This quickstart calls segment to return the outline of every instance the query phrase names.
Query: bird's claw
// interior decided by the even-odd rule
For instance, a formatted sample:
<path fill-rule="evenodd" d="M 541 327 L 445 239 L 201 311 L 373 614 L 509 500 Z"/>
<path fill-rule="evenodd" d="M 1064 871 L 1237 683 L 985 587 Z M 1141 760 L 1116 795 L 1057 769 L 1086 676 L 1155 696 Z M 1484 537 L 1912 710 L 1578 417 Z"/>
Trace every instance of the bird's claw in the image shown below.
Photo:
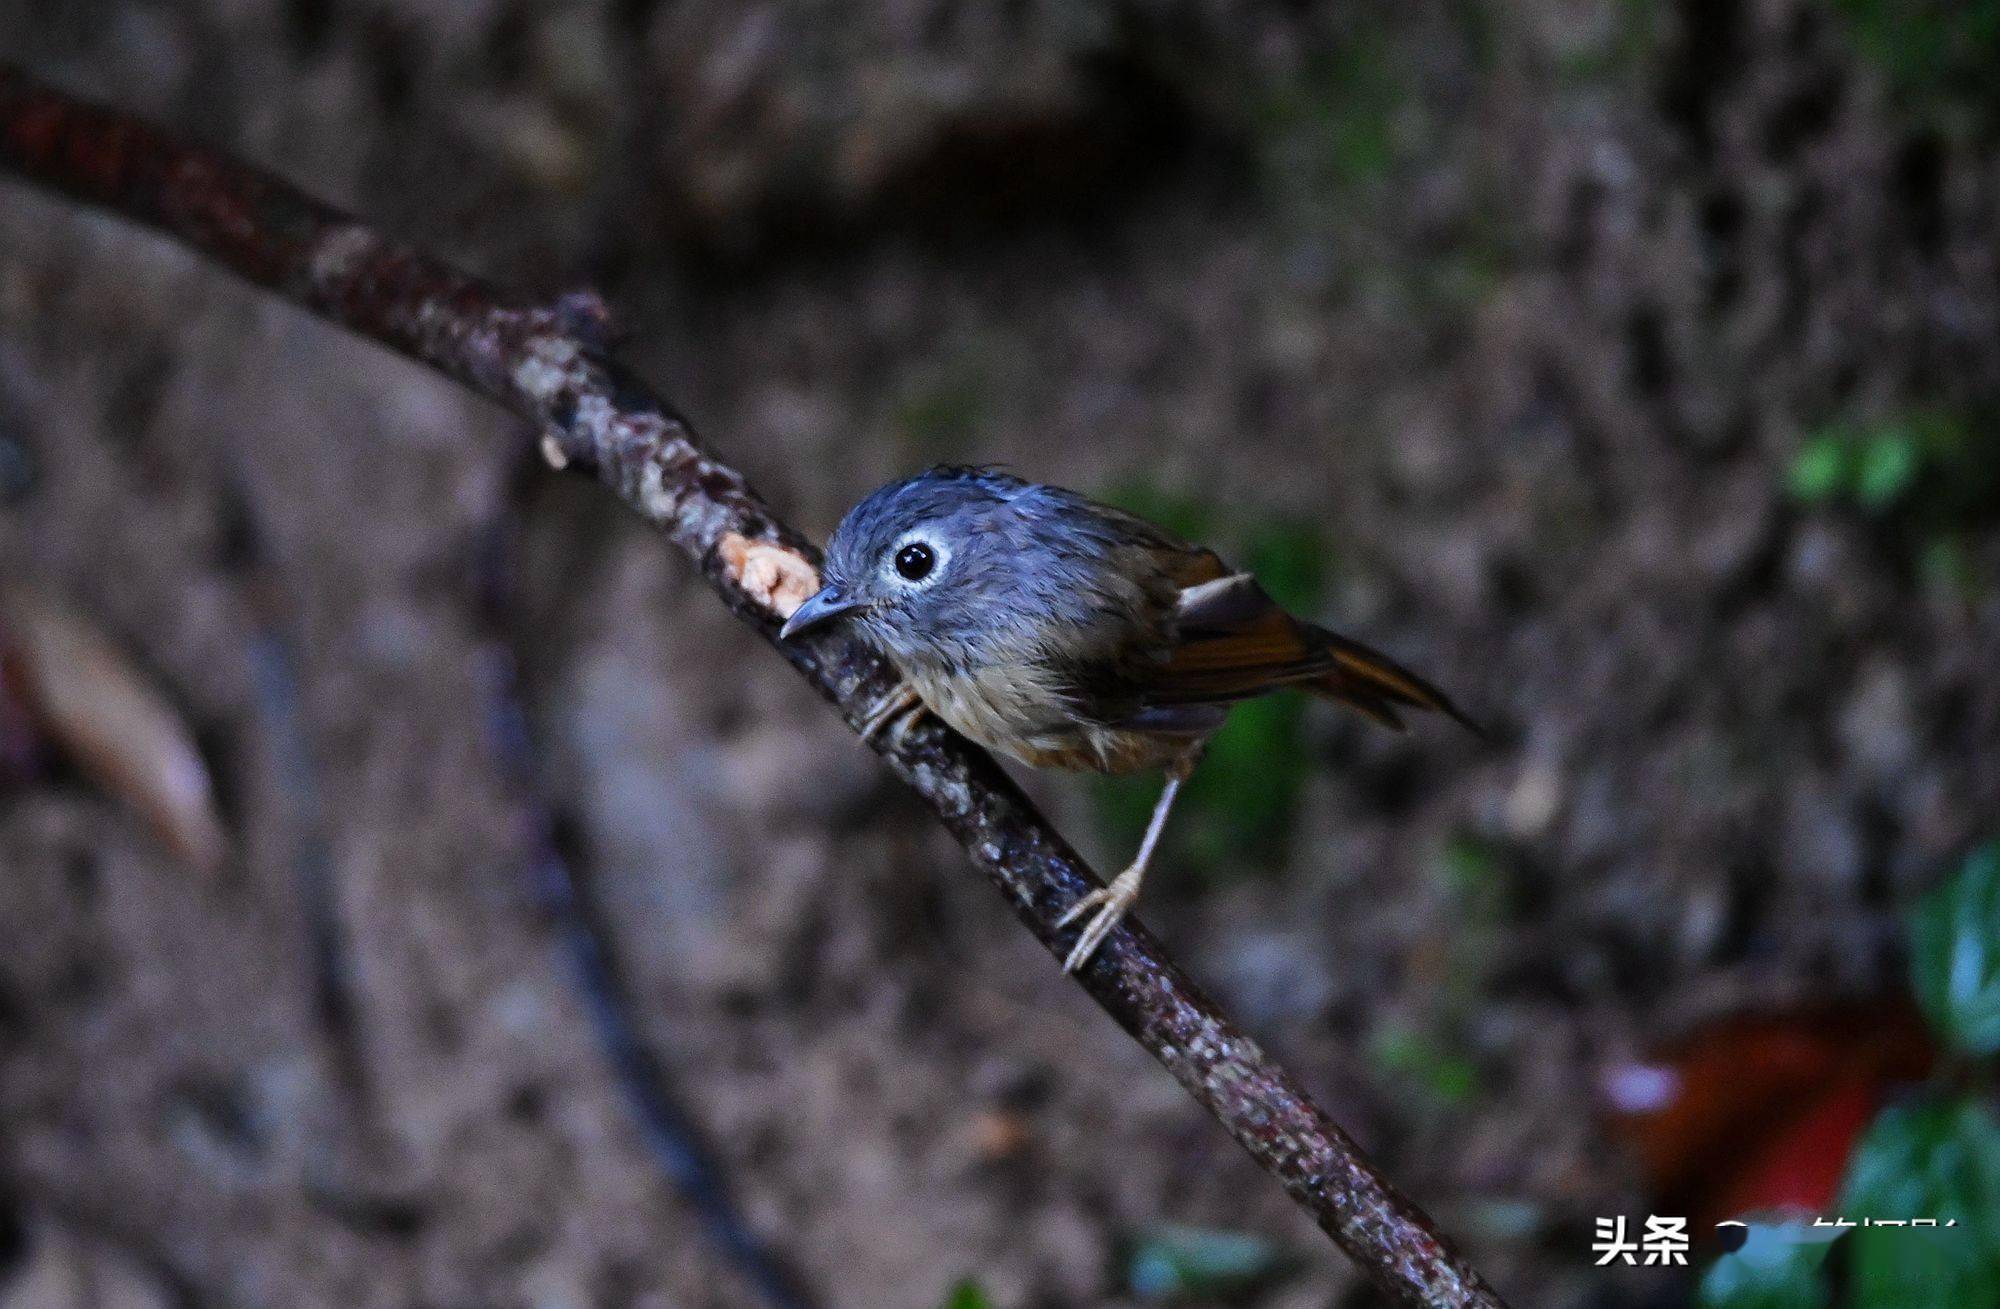
<path fill-rule="evenodd" d="M 1078 898 L 1056 923 L 1059 928 L 1069 925 L 1093 907 L 1097 909 L 1064 961 L 1063 968 L 1066 973 L 1075 973 L 1085 965 L 1103 941 L 1129 913 L 1138 898 L 1139 884 L 1138 869 L 1128 869 L 1109 884 L 1091 891 Z"/>
<path fill-rule="evenodd" d="M 914 689 L 906 685 L 900 685 L 878 705 L 873 708 L 859 726 L 858 731 L 862 740 L 871 744 L 886 731 L 891 746 L 899 746 L 912 721 L 922 712 L 923 702 Z"/>

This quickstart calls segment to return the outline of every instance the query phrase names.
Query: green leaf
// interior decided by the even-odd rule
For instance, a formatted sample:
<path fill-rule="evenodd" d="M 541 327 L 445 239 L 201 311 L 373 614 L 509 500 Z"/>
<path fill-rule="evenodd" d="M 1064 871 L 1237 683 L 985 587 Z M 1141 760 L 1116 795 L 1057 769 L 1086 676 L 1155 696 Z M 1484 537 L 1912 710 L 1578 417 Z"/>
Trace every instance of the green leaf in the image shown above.
<path fill-rule="evenodd" d="M 981 1285 L 973 1279 L 967 1278 L 956 1283 L 943 1302 L 941 1309 L 992 1309 L 992 1301 Z"/>
<path fill-rule="evenodd" d="M 1975 850 L 1956 875 L 1917 904 L 1910 917 L 1912 988 L 1932 1026 L 1956 1048 L 1975 1057 L 2000 1053 L 2000 841 Z"/>
<path fill-rule="evenodd" d="M 1905 428 L 1892 426 L 1875 433 L 1860 450 L 1855 486 L 1856 499 L 1866 508 L 1879 512 L 1892 506 L 1904 496 L 1914 484 L 1923 464 L 1923 452 L 1915 434 Z"/>
<path fill-rule="evenodd" d="M 1937 1227 L 1862 1227 L 1854 1230 L 1850 1266 L 1855 1309 L 1993 1309 L 2000 1304 L 2000 1123 L 1989 1109 L 1973 1100 L 1931 1100 L 1891 1107 L 1880 1114 L 1855 1150 L 1840 1202 L 1843 1217 L 1853 1220 L 1936 1218 Z"/>
<path fill-rule="evenodd" d="M 1701 1278 L 1696 1301 L 1702 1309 L 1823 1309 L 1830 1304 L 1830 1294 L 1820 1271 L 1832 1243 L 1844 1229 L 1816 1229 L 1802 1223 L 1752 1223 L 1745 1231 L 1745 1243 L 1737 1250 L 1719 1257 Z"/>
<path fill-rule="evenodd" d="M 1822 502 L 1841 496 L 1851 484 L 1854 474 L 1854 462 L 1851 447 L 1844 437 L 1837 433 L 1822 433 L 1809 440 L 1793 459 L 1787 478 L 1788 489 L 1794 498 L 1807 502 Z"/>
<path fill-rule="evenodd" d="M 1248 1291 L 1279 1273 L 1285 1262 L 1281 1248 L 1266 1238 L 1252 1234 L 1163 1223 L 1147 1230 L 1132 1247 L 1127 1267 L 1127 1282 L 1134 1296 L 1159 1303 L 1227 1297 Z"/>

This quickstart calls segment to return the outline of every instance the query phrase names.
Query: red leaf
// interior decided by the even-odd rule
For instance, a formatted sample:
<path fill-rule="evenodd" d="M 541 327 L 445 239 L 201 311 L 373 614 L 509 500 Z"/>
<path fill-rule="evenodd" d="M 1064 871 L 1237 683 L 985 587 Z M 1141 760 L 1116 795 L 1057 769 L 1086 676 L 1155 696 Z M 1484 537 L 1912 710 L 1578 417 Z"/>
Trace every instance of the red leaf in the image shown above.
<path fill-rule="evenodd" d="M 1610 1070 L 1603 1082 L 1612 1125 L 1637 1153 L 1652 1191 L 1674 1211 L 1708 1222 L 1758 1210 L 1794 1207 L 1817 1212 L 1830 1202 L 1844 1170 L 1848 1150 L 1892 1085 L 1924 1076 L 1934 1057 L 1925 1028 L 1908 1001 L 1882 1005 L 1731 1017 L 1704 1028 L 1655 1059 Z"/>
<path fill-rule="evenodd" d="M 1827 1215 L 1840 1186 L 1852 1148 L 1867 1126 L 1882 1100 L 1883 1084 L 1873 1070 L 1862 1070 L 1836 1081 L 1779 1126 L 1761 1147 L 1752 1152 L 1726 1184 L 1709 1193 L 1707 1209 L 1695 1217 L 1708 1223 L 1742 1214 L 1783 1211 Z"/>

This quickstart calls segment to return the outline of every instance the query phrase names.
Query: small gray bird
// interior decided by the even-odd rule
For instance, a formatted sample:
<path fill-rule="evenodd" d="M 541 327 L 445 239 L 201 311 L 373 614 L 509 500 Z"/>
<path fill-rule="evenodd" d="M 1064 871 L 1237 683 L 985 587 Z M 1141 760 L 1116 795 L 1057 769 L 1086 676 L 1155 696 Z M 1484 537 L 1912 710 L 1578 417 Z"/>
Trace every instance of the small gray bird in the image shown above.
<path fill-rule="evenodd" d="M 1097 908 L 1063 965 L 1077 971 L 1132 907 L 1175 796 L 1234 703 L 1290 686 L 1345 704 L 1387 727 L 1401 728 L 1401 708 L 1438 710 L 1479 731 L 1438 688 L 1364 645 L 1299 620 L 1281 609 L 1253 578 L 1148 521 L 1066 490 L 979 467 L 943 467 L 879 488 L 850 510 L 828 543 L 821 588 L 792 614 L 780 633 L 785 640 L 840 622 L 887 655 L 904 683 L 863 725 L 864 736 L 903 728 L 924 708 L 969 739 L 1032 766 L 1119 773 L 1164 767 L 1167 778 L 1134 862 L 1108 885 L 1079 898 L 1060 921 L 1066 924 Z"/>

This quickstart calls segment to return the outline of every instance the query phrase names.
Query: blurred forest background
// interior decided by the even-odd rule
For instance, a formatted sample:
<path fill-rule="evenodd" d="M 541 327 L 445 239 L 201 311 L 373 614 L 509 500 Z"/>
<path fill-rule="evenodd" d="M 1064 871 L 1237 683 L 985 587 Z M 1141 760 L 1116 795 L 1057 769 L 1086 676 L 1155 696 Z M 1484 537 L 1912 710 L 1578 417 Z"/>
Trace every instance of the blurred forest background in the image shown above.
<path fill-rule="evenodd" d="M 1424 669 L 1499 729 L 1492 746 L 1428 724 L 1405 737 L 1285 700 L 1242 711 L 1175 821 L 1140 913 L 1520 1305 L 1686 1305 L 1714 1254 L 1714 1220 L 1783 1203 L 1909 1218 L 1942 1201 L 1966 1222 L 1917 1261 L 1851 1234 L 1790 1303 L 1996 1303 L 2000 1151 L 1982 1071 L 2000 1008 L 1976 987 L 2000 887 L 2000 678 L 2000 7 L 1989 0 L 1642 0 L 780 4 L 754 0 L 0 0 L 0 58 L 225 146 L 484 274 L 542 291 L 597 286 L 631 335 L 624 351 L 798 525 L 820 536 L 870 486 L 938 460 L 997 462 L 1149 511 L 1259 570 L 1283 599 Z M 831 1305 L 1375 1304 L 1345 1261 L 1150 1060 L 1096 1011 L 834 717 L 606 493 L 523 463 L 529 434 L 448 384 L 251 291 L 131 228 L 0 179 L 0 651 L 87 629 L 0 695 L 0 1305 L 745 1306 L 758 1303 L 657 1169 L 595 1037 L 534 864 L 544 808 L 610 939 L 642 1028 L 710 1134 L 749 1218 Z M 147 790 L 171 745 L 64 739 L 50 701 L 116 702 L 125 678 L 164 698 L 133 733 L 187 731 L 214 777 L 225 840 Z M 1151 788 L 1024 778 L 1101 868 L 1120 865 Z M 1593 1266 L 1598 1217 L 1691 1216 L 1694 1268 Z M 495 734 L 516 660 L 531 747 Z"/>

